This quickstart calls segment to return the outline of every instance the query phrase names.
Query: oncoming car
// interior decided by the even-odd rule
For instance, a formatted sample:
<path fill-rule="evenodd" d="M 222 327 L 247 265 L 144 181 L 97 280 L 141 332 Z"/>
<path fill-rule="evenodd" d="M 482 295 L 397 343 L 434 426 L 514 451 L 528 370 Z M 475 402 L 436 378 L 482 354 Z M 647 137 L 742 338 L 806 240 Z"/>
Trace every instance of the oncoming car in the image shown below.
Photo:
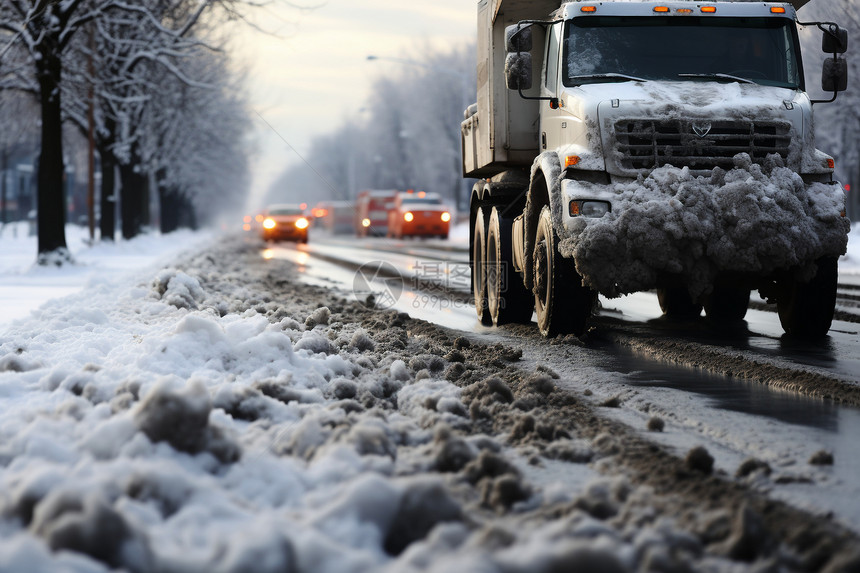
<path fill-rule="evenodd" d="M 388 231 L 388 212 L 393 206 L 397 191 L 391 190 L 363 190 L 357 196 L 355 208 L 355 229 L 358 237 L 375 236 L 385 236 Z"/>
<path fill-rule="evenodd" d="M 393 207 L 388 214 L 388 236 L 398 238 L 411 236 L 420 237 L 433 237 L 448 238 L 451 214 L 442 203 L 438 194 L 421 192 L 399 192 L 395 198 Z"/>
<path fill-rule="evenodd" d="M 310 223 L 303 210 L 299 205 L 285 204 L 278 204 L 267 207 L 263 214 L 263 219 L 261 227 L 261 235 L 264 240 L 293 240 L 304 243 L 308 241 L 308 228 Z"/>

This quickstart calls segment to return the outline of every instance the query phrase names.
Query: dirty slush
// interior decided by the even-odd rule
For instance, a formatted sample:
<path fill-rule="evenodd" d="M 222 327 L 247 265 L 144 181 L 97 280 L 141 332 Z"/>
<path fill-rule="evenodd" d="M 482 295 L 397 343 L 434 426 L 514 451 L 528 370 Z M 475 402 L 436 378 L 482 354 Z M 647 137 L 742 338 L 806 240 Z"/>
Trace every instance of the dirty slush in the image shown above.
<path fill-rule="evenodd" d="M 748 459 L 732 476 L 714 469 L 712 456 L 700 446 L 679 457 L 600 412 L 617 404 L 563 389 L 552 367 L 521 368 L 521 350 L 498 343 L 489 345 L 395 311 L 373 309 L 346 293 L 298 283 L 291 263 L 263 260 L 257 243 L 232 237 L 201 253 L 189 255 L 126 292 L 97 292 L 89 319 L 57 316 L 41 333 L 0 341 L 0 383 L 22 407 L 4 414 L 0 452 L 0 570 L 61 571 L 295 571 L 460 571 L 544 573 L 560 571 L 857 571 L 860 565 L 858 536 L 823 516 L 810 515 L 749 488 L 745 477 L 768 471 L 767 464 Z M 45 364 L 45 346 L 69 337 L 102 352 L 73 352 L 59 365 Z M 100 328 L 100 312 L 126 327 L 119 333 Z M 559 476 L 550 483 L 530 478 L 544 468 Z M 654 416 L 646 430 L 661 431 L 664 422 Z"/>

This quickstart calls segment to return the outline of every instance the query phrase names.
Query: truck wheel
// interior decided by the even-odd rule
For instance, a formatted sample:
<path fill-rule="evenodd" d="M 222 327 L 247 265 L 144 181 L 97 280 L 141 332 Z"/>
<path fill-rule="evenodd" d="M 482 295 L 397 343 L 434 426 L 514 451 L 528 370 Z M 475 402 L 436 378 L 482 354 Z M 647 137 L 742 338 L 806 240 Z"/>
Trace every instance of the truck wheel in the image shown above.
<path fill-rule="evenodd" d="M 838 273 L 838 259 L 829 257 L 817 260 L 817 273 L 810 282 L 804 283 L 791 279 L 778 283 L 777 309 L 782 327 L 787 334 L 803 338 L 823 338 L 830 328 L 835 308 Z"/>
<path fill-rule="evenodd" d="M 666 317 L 678 319 L 683 318 L 694 318 L 700 316 L 703 305 L 693 301 L 686 287 L 672 287 L 657 290 L 658 300 L 662 311 Z"/>
<path fill-rule="evenodd" d="M 750 298 L 750 290 L 741 288 L 731 287 L 714 287 L 714 290 L 706 298 L 704 304 L 704 309 L 707 317 L 712 320 L 723 322 L 735 322 L 743 320 L 746 314 Z"/>
<path fill-rule="evenodd" d="M 486 267 L 487 305 L 493 324 L 497 325 L 509 323 L 529 323 L 534 309 L 534 295 L 526 289 L 521 278 L 513 268 L 512 218 L 500 217 L 497 207 L 492 207 L 487 234 Z"/>
<path fill-rule="evenodd" d="M 486 266 L 485 262 L 486 248 L 486 220 L 484 208 L 478 208 L 472 240 L 472 284 L 474 301 L 477 314 L 482 324 L 491 325 L 492 319 L 488 311 L 486 280 Z"/>
<path fill-rule="evenodd" d="M 583 286 L 581 278 L 574 269 L 573 262 L 563 258 L 558 251 L 558 239 L 553 227 L 551 211 L 548 206 L 544 206 L 539 217 L 534 244 L 534 298 L 539 330 L 546 337 L 569 333 L 580 335 L 585 332 L 587 320 L 590 316 L 596 295 L 591 289 Z"/>

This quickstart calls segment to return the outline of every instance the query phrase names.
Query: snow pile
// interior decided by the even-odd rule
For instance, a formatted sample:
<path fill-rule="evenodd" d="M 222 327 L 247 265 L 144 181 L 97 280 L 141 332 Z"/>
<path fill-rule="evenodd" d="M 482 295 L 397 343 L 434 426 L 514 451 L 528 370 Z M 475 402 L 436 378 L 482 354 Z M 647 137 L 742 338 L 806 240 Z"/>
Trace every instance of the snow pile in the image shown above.
<path fill-rule="evenodd" d="M 573 257 L 585 284 L 609 297 L 654 288 L 662 275 L 683 276 L 693 297 L 709 292 L 715 276 L 724 272 L 767 274 L 776 270 L 796 268 L 801 274 L 809 272 L 811 263 L 822 257 L 843 255 L 846 251 L 849 220 L 839 214 L 845 206 L 840 186 L 815 183 L 807 187 L 800 176 L 784 166 L 779 156 L 769 156 L 766 166 L 754 165 L 747 154 L 738 154 L 732 170 L 714 169 L 710 177 L 693 176 L 687 168 L 662 167 L 635 182 L 614 184 L 613 212 L 599 219 L 575 219 L 559 249 L 565 257 Z"/>
<path fill-rule="evenodd" d="M 488 573 L 548 573 L 561 570 L 640 571 L 745 570 L 712 546 L 733 534 L 731 523 L 714 534 L 691 534 L 658 514 L 651 489 L 616 478 L 597 478 L 584 484 L 556 481 L 544 489 L 529 482 L 526 468 L 548 463 L 607 462 L 622 449 L 621 439 L 604 431 L 592 439 L 579 435 L 567 409 L 548 417 L 546 404 L 580 406 L 547 375 L 506 376 L 520 355 L 504 346 L 480 347 L 391 311 L 379 312 L 285 280 L 286 271 L 224 243 L 136 286 L 96 284 L 88 292 L 49 303 L 0 335 L 0 571 L 62 572 L 259 572 L 482 571 Z M 745 558 L 753 569 L 767 559 L 783 565 L 780 555 L 756 550 Z M 527 463 L 517 450 L 529 450 Z"/>

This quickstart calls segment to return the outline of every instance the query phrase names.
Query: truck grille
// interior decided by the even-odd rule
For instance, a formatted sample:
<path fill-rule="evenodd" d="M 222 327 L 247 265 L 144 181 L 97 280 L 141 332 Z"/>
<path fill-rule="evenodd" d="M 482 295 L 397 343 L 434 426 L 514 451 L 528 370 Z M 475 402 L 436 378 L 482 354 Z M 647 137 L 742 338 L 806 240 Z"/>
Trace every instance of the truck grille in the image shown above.
<path fill-rule="evenodd" d="M 787 159 L 791 137 L 791 123 L 782 121 L 710 121 L 679 120 L 667 121 L 641 120 L 618 120 L 615 125 L 618 151 L 621 155 L 621 166 L 626 169 L 650 169 L 669 164 L 676 167 L 687 167 L 694 169 L 730 168 L 734 165 L 732 159 L 737 153 L 747 152 L 755 162 L 760 163 L 770 154 L 779 154 L 783 159 Z"/>

